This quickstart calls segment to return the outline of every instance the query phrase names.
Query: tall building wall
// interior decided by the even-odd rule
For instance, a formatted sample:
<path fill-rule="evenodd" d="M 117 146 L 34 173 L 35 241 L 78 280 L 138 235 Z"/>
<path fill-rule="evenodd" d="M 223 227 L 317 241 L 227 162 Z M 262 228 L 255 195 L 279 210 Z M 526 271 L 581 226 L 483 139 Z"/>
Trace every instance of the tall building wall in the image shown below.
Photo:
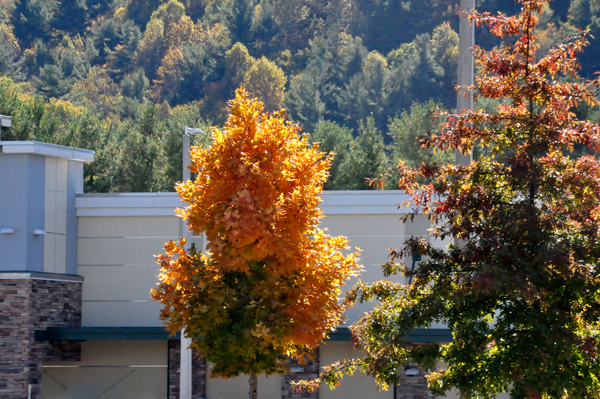
<path fill-rule="evenodd" d="M 72 341 L 52 341 L 36 338 L 36 330 L 42 331 L 49 327 L 80 327 L 82 318 L 82 278 L 77 275 L 77 221 L 75 207 L 75 195 L 83 191 L 83 162 L 93 161 L 93 152 L 36 142 L 0 142 L 0 368 L 0 399 L 38 399 L 43 371 L 42 363 L 49 360 L 76 361 L 80 360 L 80 343 Z"/>

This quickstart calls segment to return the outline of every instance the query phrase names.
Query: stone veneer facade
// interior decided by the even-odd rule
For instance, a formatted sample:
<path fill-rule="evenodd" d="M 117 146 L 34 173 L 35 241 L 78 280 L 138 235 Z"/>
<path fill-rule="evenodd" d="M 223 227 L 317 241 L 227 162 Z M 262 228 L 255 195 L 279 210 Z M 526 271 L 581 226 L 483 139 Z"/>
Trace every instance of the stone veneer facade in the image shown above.
<path fill-rule="evenodd" d="M 82 314 L 82 283 L 75 281 L 60 281 L 26 278 L 17 279 L 0 279 L 0 399 L 37 399 L 39 395 L 43 361 L 52 360 L 80 360 L 80 344 L 74 343 L 36 341 L 34 335 L 35 331 L 49 327 L 80 327 Z"/>
<path fill-rule="evenodd" d="M 396 387 L 396 399 L 433 399 L 435 398 L 429 390 L 426 375 L 428 375 L 413 362 L 408 362 L 401 371 L 401 376 Z M 418 375 L 407 376 L 406 371 L 413 368 L 420 370 Z"/>
<path fill-rule="evenodd" d="M 180 366 L 181 344 L 180 340 L 169 340 L 168 347 L 168 399 L 179 399 L 180 377 L 179 370 Z M 197 351 L 193 349 L 192 366 L 192 399 L 200 399 L 206 397 L 206 361 L 204 357 L 200 358 L 197 355 Z"/>
<path fill-rule="evenodd" d="M 298 359 L 288 358 L 285 365 L 291 369 L 300 367 L 303 371 L 291 371 L 283 375 L 282 382 L 282 399 L 319 399 L 319 389 L 312 392 L 296 391 L 291 387 L 291 381 L 310 380 L 318 377 L 320 372 L 319 355 L 318 348 L 313 359 L 307 357 L 304 364 L 299 364 Z M 426 374 L 413 362 L 408 362 L 401 371 L 401 376 L 396 387 L 396 399 L 435 399 L 428 388 Z M 169 340 L 169 346 L 168 399 L 179 399 L 179 393 L 180 340 Z M 194 349 L 193 362 L 193 388 L 192 399 L 201 399 L 206 397 L 206 358 L 199 358 Z M 413 368 L 419 369 L 419 374 L 414 376 L 407 376 L 406 371 Z"/>
<path fill-rule="evenodd" d="M 288 357 L 286 361 L 286 366 L 290 368 L 290 372 L 283 375 L 282 382 L 282 399 L 318 399 L 319 395 L 318 389 L 312 392 L 301 391 L 297 391 L 290 386 L 291 381 L 308 380 L 318 378 L 320 370 L 319 355 L 319 350 L 317 347 L 313 359 L 305 356 L 304 364 L 299 364 L 298 359 Z M 293 371 L 295 367 L 299 371 Z"/>
<path fill-rule="evenodd" d="M 284 374 L 282 380 L 282 399 L 318 399 L 318 390 L 310 393 L 301 391 L 297 392 L 291 388 L 290 383 L 292 381 L 304 380 L 317 378 L 319 373 L 319 362 L 318 358 L 319 354 L 317 349 L 314 359 L 305 358 L 305 364 L 299 364 L 297 359 L 288 358 L 286 364 L 289 368 L 296 367 L 301 367 L 303 371 L 294 371 Z M 179 340 L 169 340 L 168 347 L 168 399 L 179 399 L 179 374 L 181 347 Z M 206 359 L 197 357 L 197 352 L 193 349 L 192 380 L 192 399 L 201 399 L 206 397 Z"/>

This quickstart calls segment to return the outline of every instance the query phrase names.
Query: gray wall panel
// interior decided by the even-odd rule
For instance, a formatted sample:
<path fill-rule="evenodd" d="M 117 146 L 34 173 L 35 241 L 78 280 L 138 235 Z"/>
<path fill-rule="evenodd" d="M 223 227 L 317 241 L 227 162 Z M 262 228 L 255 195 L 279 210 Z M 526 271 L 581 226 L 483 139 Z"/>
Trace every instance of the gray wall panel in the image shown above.
<path fill-rule="evenodd" d="M 33 235 L 34 229 L 45 229 L 45 173 L 46 161 L 44 156 L 38 155 L 26 155 L 29 159 L 28 166 L 28 195 L 27 226 L 27 234 L 28 238 L 27 249 L 27 270 L 44 272 L 44 235 Z"/>
<path fill-rule="evenodd" d="M 22 155 L 9 155 L 5 154 L 0 157 L 0 228 L 15 228 L 15 234 L 0 234 L 0 270 L 6 271 L 21 270 L 26 270 L 26 254 L 24 250 L 27 246 L 27 216 L 28 204 L 27 200 L 28 192 L 27 176 L 28 172 L 27 163 L 29 157 Z"/>
<path fill-rule="evenodd" d="M 23 154 L 3 154 L 0 158 L 0 229 L 8 227 L 16 229 L 14 234 L 0 234 L 0 270 L 7 271 L 43 271 L 44 241 L 44 236 L 33 236 L 33 229 L 44 229 L 45 181 L 45 160 L 42 156 Z"/>
<path fill-rule="evenodd" d="M 66 251 L 66 274 L 77 274 L 78 230 L 78 222 L 76 213 L 75 202 L 77 193 L 83 193 L 83 166 L 81 162 L 77 161 L 69 160 L 67 166 L 67 212 Z"/>

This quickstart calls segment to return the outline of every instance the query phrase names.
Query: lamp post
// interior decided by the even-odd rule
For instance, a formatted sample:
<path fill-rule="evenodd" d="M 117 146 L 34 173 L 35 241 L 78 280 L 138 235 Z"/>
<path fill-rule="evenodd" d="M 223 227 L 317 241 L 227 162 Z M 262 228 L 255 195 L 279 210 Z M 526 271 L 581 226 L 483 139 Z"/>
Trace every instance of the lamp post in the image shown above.
<path fill-rule="evenodd" d="M 192 399 L 192 351 L 190 347 L 192 340 L 184 336 L 183 328 L 181 332 L 180 365 L 180 399 Z M 191 173 L 190 169 L 191 164 L 190 155 L 190 135 L 205 134 L 204 131 L 198 128 L 191 128 L 185 125 L 185 133 L 183 137 L 183 177 L 182 182 L 186 182 L 191 179 Z M 190 248 L 191 234 L 188 228 L 186 221 L 182 220 L 182 234 L 186 241 L 185 247 L 186 251 Z"/>
<path fill-rule="evenodd" d="M 2 127 L 11 127 L 11 117 L 9 116 L 0 115 L 0 141 L 2 141 L 1 138 L 1 131 Z"/>

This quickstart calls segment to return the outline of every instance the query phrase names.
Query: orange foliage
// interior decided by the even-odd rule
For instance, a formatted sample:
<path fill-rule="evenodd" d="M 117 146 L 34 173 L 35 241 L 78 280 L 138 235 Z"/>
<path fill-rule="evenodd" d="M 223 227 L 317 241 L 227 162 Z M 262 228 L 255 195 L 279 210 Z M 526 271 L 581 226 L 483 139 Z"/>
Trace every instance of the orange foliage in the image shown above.
<path fill-rule="evenodd" d="M 342 322 L 344 308 L 338 300 L 344 282 L 359 272 L 358 253 L 342 254 L 348 243 L 346 237 L 331 237 L 318 227 L 322 212 L 319 208 L 322 186 L 328 176 L 329 158 L 323 160 L 317 145 L 307 148 L 307 136 L 299 137 L 300 128 L 286 120 L 284 112 L 264 115 L 262 103 L 249 99 L 244 89 L 238 89 L 235 100 L 230 102 L 231 114 L 223 130 L 215 130 L 212 147 L 204 148 L 194 147 L 191 152 L 192 172 L 198 174 L 196 180 L 181 184 L 176 188 L 187 207 L 178 211 L 195 234 L 206 233 L 210 257 L 184 253 L 180 244 L 170 243 L 166 248 L 168 253 L 159 257 L 162 266 L 161 287 L 152 294 L 165 305 L 163 314 L 173 332 L 185 324 L 187 333 L 188 321 L 199 328 L 195 333 L 210 337 L 211 324 L 219 323 L 225 317 L 222 308 L 240 308 L 240 298 L 252 298 L 243 310 L 248 318 L 256 318 L 244 335 L 244 339 L 253 341 L 253 349 L 267 343 L 282 354 L 299 355 L 309 348 L 315 348 L 328 333 Z M 234 292 L 235 299 L 231 303 L 212 292 L 200 297 L 194 291 L 201 287 L 206 292 L 230 275 L 267 276 L 253 283 L 254 292 Z M 217 367 L 217 375 L 232 376 L 239 372 L 258 371 Z M 265 319 L 255 316 L 259 306 L 273 308 Z M 207 353 L 208 359 L 215 362 L 227 358 L 218 354 Z M 199 340 L 194 342 L 201 351 L 208 352 L 207 344 Z M 190 308 L 186 298 L 187 294 L 195 298 L 194 309 Z M 267 363 L 261 372 L 276 372 Z M 190 262 L 200 263 L 202 267 L 190 266 Z"/>

